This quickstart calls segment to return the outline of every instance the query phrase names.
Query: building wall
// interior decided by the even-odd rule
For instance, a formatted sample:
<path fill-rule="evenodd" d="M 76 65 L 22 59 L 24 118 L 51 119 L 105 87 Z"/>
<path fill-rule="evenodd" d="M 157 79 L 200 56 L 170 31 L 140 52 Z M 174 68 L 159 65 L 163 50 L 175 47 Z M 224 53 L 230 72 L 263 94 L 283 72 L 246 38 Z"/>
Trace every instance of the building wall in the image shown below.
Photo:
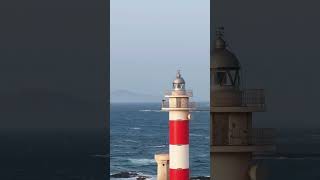
<path fill-rule="evenodd" d="M 251 153 L 211 153 L 211 179 L 214 180 L 249 180 L 248 170 L 249 168 L 249 164 L 251 157 Z"/>
<path fill-rule="evenodd" d="M 247 145 L 249 141 L 249 130 L 251 127 L 251 113 L 211 113 L 211 145 Z"/>

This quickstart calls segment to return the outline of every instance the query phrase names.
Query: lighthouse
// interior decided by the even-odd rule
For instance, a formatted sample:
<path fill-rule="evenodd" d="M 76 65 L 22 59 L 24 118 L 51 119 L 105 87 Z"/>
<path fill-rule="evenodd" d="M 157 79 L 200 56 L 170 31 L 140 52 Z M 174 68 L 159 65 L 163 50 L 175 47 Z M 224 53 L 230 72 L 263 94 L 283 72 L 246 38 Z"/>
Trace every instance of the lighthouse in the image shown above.
<path fill-rule="evenodd" d="M 169 112 L 169 176 L 170 180 L 189 180 L 189 129 L 190 111 L 195 108 L 195 104 L 189 101 L 189 98 L 192 97 L 192 91 L 185 90 L 185 81 L 182 77 L 180 71 L 177 71 L 176 78 L 172 84 L 172 90 L 166 92 L 165 96 L 168 100 L 162 102 L 162 110 Z"/>
<path fill-rule="evenodd" d="M 230 49 L 224 39 L 223 28 L 219 28 L 216 34 L 213 54 L 211 55 L 210 70 L 210 118 L 210 148 L 211 170 L 211 179 L 218 180 L 248 180 L 251 178 L 255 179 L 256 177 L 249 176 L 250 172 L 260 167 L 253 164 L 254 154 L 268 152 L 276 150 L 273 144 L 274 130 L 269 128 L 252 128 L 252 116 L 253 112 L 260 112 L 265 111 L 265 98 L 263 89 L 245 89 L 241 84 L 241 68 L 239 60 L 236 56 Z"/>

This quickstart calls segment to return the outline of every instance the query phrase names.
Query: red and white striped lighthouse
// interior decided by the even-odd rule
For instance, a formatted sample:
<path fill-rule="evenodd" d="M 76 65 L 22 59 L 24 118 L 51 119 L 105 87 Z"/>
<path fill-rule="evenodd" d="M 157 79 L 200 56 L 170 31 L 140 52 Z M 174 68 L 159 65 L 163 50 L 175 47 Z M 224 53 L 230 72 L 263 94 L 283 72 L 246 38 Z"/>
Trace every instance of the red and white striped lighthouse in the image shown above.
<path fill-rule="evenodd" d="M 176 78 L 173 82 L 173 89 L 165 93 L 165 97 L 168 98 L 168 101 L 163 101 L 162 110 L 169 111 L 169 172 L 169 176 L 170 180 L 189 180 L 189 121 L 191 117 L 190 112 L 191 109 L 194 109 L 194 103 L 189 102 L 189 99 L 192 95 L 192 91 L 185 90 L 185 82 L 181 75 L 179 70 L 176 76 Z"/>

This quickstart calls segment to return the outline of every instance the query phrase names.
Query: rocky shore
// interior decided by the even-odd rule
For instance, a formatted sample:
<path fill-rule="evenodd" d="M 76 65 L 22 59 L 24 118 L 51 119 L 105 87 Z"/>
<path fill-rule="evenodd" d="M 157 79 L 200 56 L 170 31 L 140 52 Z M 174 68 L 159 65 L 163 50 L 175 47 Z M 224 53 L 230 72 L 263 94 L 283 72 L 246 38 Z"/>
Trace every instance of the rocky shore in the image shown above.
<path fill-rule="evenodd" d="M 110 177 L 115 178 L 136 178 L 136 180 L 147 180 L 152 178 L 148 176 L 139 175 L 137 172 L 121 172 L 119 173 L 118 173 L 110 175 Z M 196 177 L 191 177 L 190 180 L 210 180 L 210 177 L 206 176 L 200 176 Z"/>

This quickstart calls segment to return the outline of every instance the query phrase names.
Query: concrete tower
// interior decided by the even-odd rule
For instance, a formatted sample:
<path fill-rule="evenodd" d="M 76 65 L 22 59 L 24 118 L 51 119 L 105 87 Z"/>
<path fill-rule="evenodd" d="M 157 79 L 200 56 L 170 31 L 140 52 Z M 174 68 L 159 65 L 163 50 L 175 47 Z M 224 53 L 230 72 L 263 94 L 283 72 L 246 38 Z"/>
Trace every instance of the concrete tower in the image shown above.
<path fill-rule="evenodd" d="M 192 91 L 185 91 L 185 82 L 181 75 L 178 70 L 176 78 L 173 82 L 172 90 L 165 93 L 165 97 L 168 98 L 168 102 L 163 101 L 162 110 L 169 111 L 169 174 L 170 180 L 189 180 L 189 130 L 190 110 L 194 108 L 194 103 L 189 102 L 189 99 L 192 95 Z"/>
<path fill-rule="evenodd" d="M 250 166 L 252 159 L 254 153 L 269 151 L 273 151 L 274 147 L 272 143 L 273 130 L 265 128 L 261 129 L 252 128 L 252 112 L 265 111 L 264 93 L 263 89 L 242 89 L 240 85 L 241 81 L 240 64 L 236 56 L 229 50 L 227 45 L 223 38 L 222 28 L 217 31 L 213 55 L 211 58 L 210 72 L 211 80 L 210 84 L 211 102 L 210 106 L 211 120 L 210 144 L 211 172 L 211 179 L 218 180 L 248 180 Z"/>

